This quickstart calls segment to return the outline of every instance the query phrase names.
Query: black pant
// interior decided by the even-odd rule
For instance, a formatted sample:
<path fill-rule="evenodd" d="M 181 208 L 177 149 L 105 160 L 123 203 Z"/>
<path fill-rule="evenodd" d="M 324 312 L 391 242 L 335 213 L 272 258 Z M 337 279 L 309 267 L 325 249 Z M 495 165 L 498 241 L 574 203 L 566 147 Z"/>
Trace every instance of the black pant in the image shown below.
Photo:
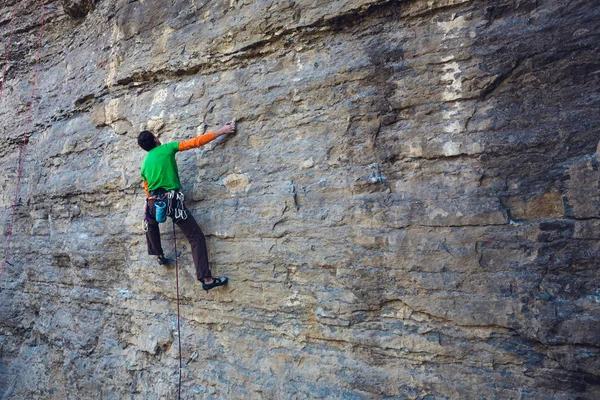
<path fill-rule="evenodd" d="M 181 219 L 174 221 L 183 232 L 191 247 L 192 255 L 196 270 L 197 279 L 201 280 L 212 277 L 209 266 L 206 245 L 205 236 L 190 212 L 186 209 L 187 215 L 187 219 Z M 148 200 L 148 207 L 147 211 L 148 217 L 148 228 L 146 234 L 148 253 L 150 255 L 163 255 L 160 234 L 159 225 L 155 218 L 155 212 L 154 199 Z"/>

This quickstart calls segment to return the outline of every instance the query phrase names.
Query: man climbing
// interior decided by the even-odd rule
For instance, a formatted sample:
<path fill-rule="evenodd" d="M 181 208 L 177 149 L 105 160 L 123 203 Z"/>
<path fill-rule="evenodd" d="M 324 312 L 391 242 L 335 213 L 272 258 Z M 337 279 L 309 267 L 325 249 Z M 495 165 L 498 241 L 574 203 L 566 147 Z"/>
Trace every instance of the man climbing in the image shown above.
<path fill-rule="evenodd" d="M 202 146 L 220 136 L 232 133 L 236 130 L 233 125 L 227 124 L 216 131 L 207 133 L 186 141 L 162 144 L 154 134 L 148 131 L 142 131 L 138 137 L 138 145 L 148 152 L 141 166 L 141 174 L 147 198 L 146 203 L 146 217 L 147 227 L 146 234 L 148 254 L 157 256 L 159 264 L 164 265 L 170 261 L 165 257 L 161 244 L 159 226 L 157 221 L 155 203 L 162 202 L 167 203 L 168 213 L 183 232 L 191 246 L 191 250 L 196 270 L 197 279 L 202 282 L 203 289 L 207 291 L 213 288 L 224 285 L 228 282 L 228 277 L 213 278 L 209 266 L 204 235 L 194 218 L 185 207 L 183 203 L 183 196 L 180 192 L 181 187 L 175 155 L 179 151 L 183 151 Z"/>

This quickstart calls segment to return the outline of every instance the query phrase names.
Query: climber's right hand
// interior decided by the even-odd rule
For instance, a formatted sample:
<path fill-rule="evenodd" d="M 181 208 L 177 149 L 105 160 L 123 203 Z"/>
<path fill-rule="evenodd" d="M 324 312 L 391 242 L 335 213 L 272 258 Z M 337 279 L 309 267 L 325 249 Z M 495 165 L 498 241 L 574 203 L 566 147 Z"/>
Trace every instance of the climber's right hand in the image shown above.
<path fill-rule="evenodd" d="M 231 124 L 225 124 L 225 125 L 216 131 L 215 130 L 215 135 L 218 136 L 219 136 L 236 132 L 235 131 L 235 126 Z"/>

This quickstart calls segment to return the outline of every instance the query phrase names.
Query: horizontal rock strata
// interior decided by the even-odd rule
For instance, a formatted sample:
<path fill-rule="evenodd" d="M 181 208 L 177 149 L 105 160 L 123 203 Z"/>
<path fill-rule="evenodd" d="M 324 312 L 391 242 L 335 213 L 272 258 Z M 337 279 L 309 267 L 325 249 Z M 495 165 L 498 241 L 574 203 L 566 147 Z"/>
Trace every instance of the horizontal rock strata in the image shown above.
<path fill-rule="evenodd" d="M 600 300 L 598 266 L 600 254 L 599 140 L 600 9 L 594 0 L 392 0 L 308 1 L 125 0 L 71 1 L 46 0 L 43 38 L 30 131 L 25 132 L 41 18 L 40 2 L 25 0 L 18 7 L 0 110 L 2 249 L 7 245 L 22 143 L 28 138 L 7 266 L 0 279 L 0 395 L 8 399 L 177 399 L 178 367 L 177 307 L 174 270 L 158 266 L 147 253 L 142 225 L 144 196 L 138 169 L 144 154 L 135 141 L 139 130 L 152 129 L 164 141 L 188 139 L 235 119 L 239 131 L 227 140 L 177 155 L 186 203 L 206 233 L 213 273 L 231 277 L 229 286 L 204 293 L 195 279 L 189 247 L 178 230 L 181 302 L 182 398 L 263 399 L 480 399 L 591 399 L 600 397 Z M 2 49 L 9 41 L 14 0 L 0 6 Z M 172 225 L 162 224 L 164 247 L 172 253 Z"/>

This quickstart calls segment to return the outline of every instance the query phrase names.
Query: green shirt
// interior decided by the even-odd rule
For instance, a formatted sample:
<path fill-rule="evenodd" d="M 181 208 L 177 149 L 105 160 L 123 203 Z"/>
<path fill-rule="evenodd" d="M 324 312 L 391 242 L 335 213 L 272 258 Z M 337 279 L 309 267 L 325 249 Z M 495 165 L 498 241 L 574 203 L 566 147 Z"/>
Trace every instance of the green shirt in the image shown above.
<path fill-rule="evenodd" d="M 181 188 L 178 172 L 178 169 L 175 158 L 175 154 L 178 150 L 179 146 L 179 142 L 172 142 L 155 147 L 149 151 L 144 160 L 141 167 L 141 173 L 142 179 L 148 183 L 148 190 L 151 191 L 160 188 L 167 190 L 177 190 Z"/>

